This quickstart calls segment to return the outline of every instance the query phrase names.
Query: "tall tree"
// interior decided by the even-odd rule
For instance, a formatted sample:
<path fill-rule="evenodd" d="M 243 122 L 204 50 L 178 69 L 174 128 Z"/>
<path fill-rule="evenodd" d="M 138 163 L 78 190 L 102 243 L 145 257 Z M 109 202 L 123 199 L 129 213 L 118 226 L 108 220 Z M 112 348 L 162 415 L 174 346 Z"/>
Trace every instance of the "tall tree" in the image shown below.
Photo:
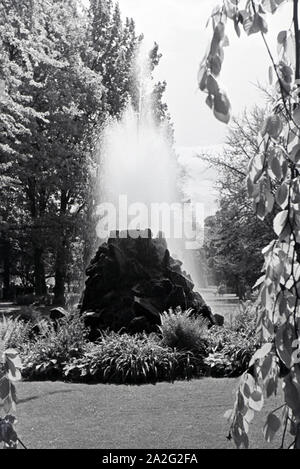
<path fill-rule="evenodd" d="M 6 0 L 1 2 L 1 15 L 0 26 L 1 48 L 0 71 L 2 87 L 1 100 L 0 98 L 1 112 L 0 122 L 1 128 L 0 144 L 1 160 L 1 179 L 2 191 L 6 195 L 2 213 L 2 219 L 6 224 L 12 221 L 11 212 L 12 204 L 17 204 L 21 207 L 26 204 L 26 198 L 23 191 L 19 190 L 24 163 L 31 159 L 32 155 L 26 152 L 23 144 L 31 138 L 32 133 L 32 123 L 37 123 L 45 120 L 45 115 L 36 111 L 32 105 L 32 98 L 31 94 L 34 89 L 39 88 L 39 83 L 35 80 L 34 69 L 34 64 L 38 61 L 42 63 L 47 63 L 52 60 L 44 53 L 46 45 L 44 40 L 36 41 L 34 30 L 35 25 L 39 24 L 42 20 L 31 1 L 17 2 Z"/>
<path fill-rule="evenodd" d="M 3 243 L 9 244 L 10 260 L 10 273 L 6 268 L 6 280 L 9 273 L 21 275 L 25 284 L 33 280 L 36 295 L 43 296 L 46 292 L 46 278 L 55 277 L 55 302 L 64 304 L 66 282 L 78 274 L 78 269 L 83 269 L 92 253 L 95 237 L 95 185 L 99 177 L 98 156 L 102 129 L 109 117 L 119 118 L 130 99 L 134 99 L 135 92 L 134 77 L 135 58 L 140 38 L 136 36 L 134 23 L 132 19 L 121 20 L 119 7 L 108 0 L 91 0 L 85 9 L 79 0 L 26 0 L 20 3 L 13 0 L 1 0 L 0 36 L 2 51 L 0 59 L 0 127 L 0 186 L 4 202 L 0 208 L 0 237 Z M 159 92 L 156 102 L 158 106 L 163 92 Z"/>
<path fill-rule="evenodd" d="M 44 258 L 46 248 L 54 250 L 56 286 L 56 299 L 63 302 L 63 286 L 66 267 L 67 247 L 71 240 L 69 234 L 74 231 L 74 214 L 83 203 L 89 171 L 89 159 L 84 147 L 84 143 L 94 125 L 95 115 L 101 107 L 102 91 L 101 77 L 84 64 L 82 57 L 84 42 L 83 17 L 75 2 L 50 1 L 45 3 L 36 0 L 25 10 L 11 1 L 8 20 L 11 20 L 11 30 L 6 45 L 9 64 L 14 72 L 15 61 L 19 61 L 24 70 L 19 71 L 25 75 L 18 82 L 17 98 L 24 106 L 25 123 L 22 135 L 12 139 L 15 158 L 9 157 L 8 174 L 13 175 L 28 224 L 27 228 L 32 244 L 32 252 L 35 274 L 35 289 L 38 296 L 46 293 Z M 25 62 L 23 59 L 23 47 L 27 54 Z M 7 32 L 7 27 L 3 24 L 3 29 Z M 11 117 L 7 111 L 5 118 Z M 18 36 L 22 37 L 22 41 L 18 41 Z M 8 125 L 9 132 L 13 126 Z"/>

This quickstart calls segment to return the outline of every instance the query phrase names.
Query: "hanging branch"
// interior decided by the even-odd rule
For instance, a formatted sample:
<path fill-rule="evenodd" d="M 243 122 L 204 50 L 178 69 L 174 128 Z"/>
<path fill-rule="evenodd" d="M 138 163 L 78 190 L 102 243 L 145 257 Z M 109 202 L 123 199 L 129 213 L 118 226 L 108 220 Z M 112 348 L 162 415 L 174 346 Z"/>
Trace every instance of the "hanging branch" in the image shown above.
<path fill-rule="evenodd" d="M 298 7 L 298 0 L 293 0 L 294 7 L 293 10 L 293 21 L 294 25 L 295 43 L 295 79 L 298 80 L 300 79 L 300 45 L 299 28 Z"/>
<path fill-rule="evenodd" d="M 263 15 L 266 11 L 275 13 L 281 3 L 268 0 L 248 0 L 245 5 L 237 0 L 235 8 L 230 1 L 223 4 L 222 15 L 233 20 L 236 33 L 240 37 L 240 24 L 248 35 L 260 33 L 278 80 L 278 92 L 282 101 L 265 120 L 260 131 L 265 143 L 263 155 L 255 155 L 251 161 L 248 169 L 247 186 L 249 195 L 253 200 L 258 217 L 263 220 L 272 215 L 275 238 L 263 251 L 265 262 L 263 268 L 264 274 L 259 278 L 254 287 L 259 288 L 258 301 L 259 306 L 258 327 L 262 344 L 250 361 L 248 370 L 242 375 L 234 407 L 224 414 L 229 419 L 232 438 L 238 447 L 249 447 L 248 428 L 255 411 L 260 412 L 264 403 L 264 393 L 268 398 L 276 393 L 280 379 L 283 386 L 285 403 L 291 415 L 293 426 L 289 431 L 295 438 L 291 446 L 300 449 L 300 380 L 297 346 L 299 339 L 299 295 L 300 267 L 297 249 L 300 226 L 299 204 L 300 198 L 300 177 L 297 168 L 300 162 L 300 122 L 299 103 L 295 103 L 293 90 L 300 87 L 300 59 L 299 0 L 292 1 L 295 48 L 295 71 L 289 64 L 290 60 L 285 60 L 290 34 L 284 30 L 279 32 L 278 39 L 280 50 L 279 65 L 274 59 L 266 38 L 268 27 Z M 212 13 L 213 35 L 209 51 L 201 64 L 198 79 L 200 89 L 208 94 L 206 102 L 220 121 L 227 123 L 230 117 L 230 102 L 221 89 L 218 81 L 224 56 L 223 48 L 228 44 L 225 28 L 226 21 L 220 17 L 221 7 Z M 272 412 L 267 417 L 263 430 L 266 441 L 271 442 L 283 423 L 284 427 L 282 442 L 283 447 L 286 432 L 287 419 L 279 417 Z M 276 185 L 276 194 L 272 188 L 274 181 Z"/>

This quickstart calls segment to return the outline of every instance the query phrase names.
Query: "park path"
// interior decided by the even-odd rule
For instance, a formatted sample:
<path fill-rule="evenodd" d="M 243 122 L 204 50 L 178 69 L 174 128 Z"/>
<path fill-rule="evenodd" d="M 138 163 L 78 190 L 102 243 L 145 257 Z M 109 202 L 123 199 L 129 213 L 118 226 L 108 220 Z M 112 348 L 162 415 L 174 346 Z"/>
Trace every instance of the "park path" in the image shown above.
<path fill-rule="evenodd" d="M 8 314 L 19 314 L 21 310 L 21 307 L 11 302 L 8 302 L 0 301 L 0 316 Z"/>
<path fill-rule="evenodd" d="M 219 314 L 225 317 L 225 323 L 230 324 L 234 316 L 238 313 L 240 301 L 236 294 L 231 294 L 217 295 L 217 286 L 208 286 L 210 287 L 200 289 L 200 292 L 206 303 L 211 307 L 213 314 Z"/>

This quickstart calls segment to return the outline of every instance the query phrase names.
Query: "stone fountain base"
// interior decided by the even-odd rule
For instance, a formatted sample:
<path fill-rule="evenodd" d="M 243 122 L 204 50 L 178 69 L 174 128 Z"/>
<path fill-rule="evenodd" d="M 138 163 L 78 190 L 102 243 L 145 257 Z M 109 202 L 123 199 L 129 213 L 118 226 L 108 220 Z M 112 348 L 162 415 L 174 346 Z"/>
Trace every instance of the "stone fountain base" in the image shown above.
<path fill-rule="evenodd" d="M 150 230 L 142 231 L 124 232 L 117 232 L 101 245 L 86 272 L 88 277 L 80 311 L 84 314 L 86 325 L 91 328 L 91 339 L 96 338 L 99 334 L 99 330 L 110 329 L 116 331 L 125 330 L 131 333 L 144 331 L 148 333 L 155 331 L 160 323 L 160 313 L 179 306 L 183 309 L 193 308 L 194 314 L 201 314 L 207 318 L 211 324 L 215 323 L 214 317 L 199 293 L 193 290 L 194 285 L 190 276 L 182 270 L 182 262 L 171 257 L 167 247 L 166 240 L 161 236 L 153 238 Z"/>

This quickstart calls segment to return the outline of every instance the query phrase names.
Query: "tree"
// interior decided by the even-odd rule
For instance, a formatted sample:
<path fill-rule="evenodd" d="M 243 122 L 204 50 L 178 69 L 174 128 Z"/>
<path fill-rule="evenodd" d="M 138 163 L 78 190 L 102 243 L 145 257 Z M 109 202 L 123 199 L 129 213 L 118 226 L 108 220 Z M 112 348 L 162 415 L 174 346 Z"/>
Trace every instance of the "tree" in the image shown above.
<path fill-rule="evenodd" d="M 2 52 L 0 60 L 0 127 L 0 182 L 2 203 L 0 209 L 0 244 L 6 246 L 5 273 L 5 284 L 9 284 L 11 275 L 20 277 L 26 286 L 33 282 L 36 296 L 44 296 L 47 291 L 46 278 L 55 277 L 55 302 L 61 304 L 65 302 L 65 284 L 78 280 L 79 270 L 83 271 L 89 261 L 94 249 L 96 234 L 95 207 L 97 203 L 94 189 L 100 180 L 99 154 L 101 150 L 101 134 L 109 118 L 120 118 L 128 102 L 136 100 L 135 71 L 135 59 L 141 37 L 137 37 L 133 20 L 121 21 L 119 7 L 108 0 L 92 0 L 86 10 L 79 0 L 30 0 L 19 3 L 14 0 L 0 0 L 1 15 L 0 26 Z M 162 90 L 156 95 L 155 108 L 161 107 L 160 113 L 162 117 L 165 109 L 161 103 Z"/>
<path fill-rule="evenodd" d="M 133 75 L 134 58 L 140 39 L 136 36 L 134 23 L 132 19 L 126 19 L 125 25 L 121 22 L 120 10 L 117 3 L 114 7 L 110 0 L 91 0 L 89 11 L 89 33 L 88 38 L 90 46 L 90 55 L 88 61 L 90 68 L 101 75 L 103 85 L 106 91 L 103 95 L 103 109 L 107 110 L 109 115 L 119 118 L 127 103 L 131 92 L 131 82 Z"/>
<path fill-rule="evenodd" d="M 219 190 L 219 209 L 215 216 L 209 217 L 206 222 L 205 250 L 209 265 L 215 275 L 215 281 L 224 283 L 241 298 L 244 298 L 247 288 L 253 286 L 260 273 L 263 260 L 262 249 L 272 238 L 272 216 L 268 217 L 265 223 L 257 219 L 250 200 L 247 194 L 246 175 L 249 162 L 258 150 L 257 135 L 264 120 L 265 112 L 255 107 L 251 112 L 245 112 L 241 119 L 235 119 L 229 129 L 229 133 L 222 153 L 215 156 L 200 155 L 200 157 L 217 169 L 218 178 L 217 183 Z M 272 183 L 272 193 L 276 192 L 276 186 Z"/>
<path fill-rule="evenodd" d="M 24 192 L 19 190 L 21 183 L 20 177 L 24 166 L 31 158 L 31 154 L 26 154 L 23 150 L 23 143 L 28 141 L 31 135 L 32 122 L 36 124 L 46 120 L 45 115 L 41 112 L 37 112 L 32 105 L 31 93 L 35 89 L 39 89 L 40 85 L 34 74 L 34 63 L 39 62 L 48 65 L 52 59 L 45 52 L 47 45 L 42 36 L 41 41 L 36 41 L 35 29 L 42 25 L 44 17 L 31 1 L 17 2 L 6 0 L 0 3 L 1 13 L 0 27 L 1 31 L 1 52 L 0 71 L 2 87 L 1 100 L 1 115 L 0 119 L 1 131 L 0 143 L 1 163 L 1 188 L 3 192 L 5 202 L 2 208 L 2 223 L 6 229 L 5 237 L 7 243 L 12 244 L 7 228 L 17 223 L 19 225 L 24 221 L 19 218 L 26 203 L 26 198 Z M 42 270 L 41 259 L 37 254 L 39 248 L 35 248 L 36 270 Z M 41 274 L 35 277 L 41 279 L 41 283 L 36 290 L 43 290 Z M 18 217 L 14 218 L 17 214 L 15 207 L 19 207 Z"/>
<path fill-rule="evenodd" d="M 1 102 L 4 108 L 2 125 L 6 125 L 1 149 L 5 159 L 1 167 L 3 186 L 7 194 L 15 193 L 7 201 L 6 214 L 11 214 L 10 210 L 16 203 L 17 194 L 27 235 L 31 239 L 36 295 L 46 294 L 45 256 L 52 258 L 51 269 L 55 276 L 55 294 L 57 302 L 64 302 L 64 285 L 71 245 L 76 236 L 78 217 L 83 208 L 89 192 L 91 157 L 93 136 L 107 117 L 102 105 L 104 90 L 101 74 L 91 69 L 85 61 L 89 53 L 85 23 L 85 18 L 76 1 L 55 1 L 43 2 L 36 0 L 19 5 L 15 1 L 6 2 L 2 25 L 4 57 L 2 70 L 7 88 Z M 16 219 L 15 224 L 21 231 L 21 227 L 20 219 Z M 11 234 L 13 227 L 11 219 L 8 225 Z M 10 83 L 15 84 L 15 88 L 7 87 Z"/>
<path fill-rule="evenodd" d="M 249 195 L 253 200 L 257 215 L 262 221 L 270 214 L 275 214 L 273 225 L 276 238 L 263 249 L 264 259 L 263 274 L 256 284 L 260 289 L 258 302 L 260 311 L 258 319 L 258 328 L 262 345 L 250 361 L 249 368 L 243 375 L 238 390 L 234 409 L 229 411 L 227 415 L 231 423 L 230 436 L 238 447 L 248 447 L 248 429 L 254 415 L 254 411 L 260 411 L 264 402 L 264 391 L 268 398 L 276 393 L 279 383 L 282 383 L 284 394 L 284 404 L 269 414 L 264 429 L 264 436 L 270 442 L 283 423 L 282 447 L 288 426 L 293 439 L 291 447 L 300 449 L 300 387 L 299 342 L 300 310 L 299 306 L 300 264 L 299 249 L 300 220 L 299 213 L 300 189 L 299 166 L 300 109 L 299 100 L 300 54 L 298 9 L 298 0 L 290 0 L 293 17 L 293 29 L 279 32 L 277 39 L 278 45 L 278 61 L 272 55 L 265 35 L 268 29 L 266 18 L 267 13 L 276 13 L 280 5 L 289 0 L 249 0 L 245 2 L 228 0 L 213 11 L 211 18 L 213 29 L 213 35 L 210 48 L 200 67 L 199 76 L 199 88 L 207 93 L 207 103 L 212 109 L 217 118 L 226 123 L 230 120 L 230 103 L 226 94 L 219 86 L 218 79 L 224 57 L 223 47 L 229 43 L 225 33 L 227 19 L 233 21 L 236 33 L 240 36 L 242 27 L 247 35 L 259 33 L 271 59 L 270 79 L 273 71 L 276 78 L 276 102 L 263 124 L 260 131 L 261 139 L 258 150 L 251 159 L 247 171 L 247 183 Z M 272 181 L 276 182 L 277 188 L 275 197 L 272 192 Z M 281 420 L 275 413 L 283 409 Z"/>
<path fill-rule="evenodd" d="M 208 265 L 215 277 L 216 284 L 223 283 L 232 291 L 238 295 L 240 299 L 244 299 L 248 289 L 252 287 L 260 274 L 263 257 L 261 253 L 262 248 L 271 238 L 271 231 L 270 227 L 266 226 L 261 222 L 257 222 L 250 211 L 242 211 L 238 201 L 224 200 L 220 200 L 220 208 L 216 215 L 205 220 L 206 230 L 206 239 L 204 248 Z"/>
<path fill-rule="evenodd" d="M 15 18 L 19 15 L 21 24 L 30 24 L 28 35 L 28 44 L 31 81 L 21 80 L 19 87 L 27 92 L 31 113 L 27 121 L 28 134 L 18 141 L 18 157 L 11 171 L 20 188 L 19 192 L 28 223 L 28 234 L 32 242 L 32 251 L 35 276 L 35 291 L 37 295 L 45 295 L 46 289 L 44 257 L 52 251 L 54 260 L 55 294 L 57 302 L 64 303 L 64 278 L 66 274 L 67 252 L 71 242 L 70 234 L 74 229 L 76 222 L 76 214 L 83 201 L 87 185 L 89 161 L 87 153 L 83 150 L 83 146 L 93 124 L 92 120 L 101 104 L 102 92 L 101 77 L 86 67 L 81 57 L 84 40 L 84 34 L 82 17 L 77 8 L 77 1 L 55 1 L 44 3 L 37 0 L 30 3 L 33 8 L 27 10 L 24 18 L 24 11 L 13 10 L 14 4 L 11 5 L 13 32 L 17 37 L 18 33 L 14 25 Z"/>

